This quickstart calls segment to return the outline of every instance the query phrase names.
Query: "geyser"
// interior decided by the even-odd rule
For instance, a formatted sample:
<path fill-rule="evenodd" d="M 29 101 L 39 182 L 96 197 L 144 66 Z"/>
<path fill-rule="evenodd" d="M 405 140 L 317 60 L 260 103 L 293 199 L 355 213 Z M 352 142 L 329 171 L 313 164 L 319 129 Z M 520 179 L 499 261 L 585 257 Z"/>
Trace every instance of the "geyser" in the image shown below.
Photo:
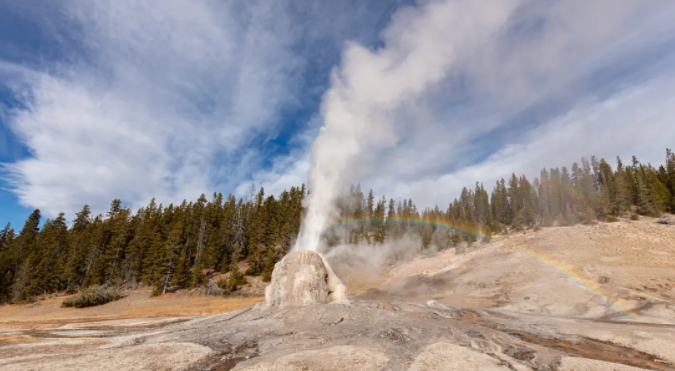
<path fill-rule="evenodd" d="M 349 304 L 346 298 L 346 288 L 335 274 L 326 259 L 320 254 L 310 251 L 294 251 L 285 256 L 282 260 L 275 265 L 270 285 L 266 287 L 265 298 L 267 306 L 280 308 L 318 304 L 335 303 Z"/>
<path fill-rule="evenodd" d="M 423 102 L 429 92 L 450 76 L 461 55 L 475 53 L 475 47 L 485 43 L 501 30 L 519 4 L 517 0 L 491 2 L 486 0 L 446 1 L 425 2 L 417 8 L 399 12 L 382 34 L 383 47 L 373 49 L 354 43 L 347 43 L 344 48 L 340 67 L 335 69 L 331 76 L 331 87 L 322 97 L 321 114 L 324 124 L 311 147 L 311 165 L 308 178 L 310 194 L 307 199 L 307 211 L 294 250 L 321 251 L 320 238 L 325 228 L 341 216 L 334 203 L 349 184 L 376 175 L 371 162 L 387 150 L 396 147 L 401 137 L 425 120 L 410 120 L 410 115 L 423 113 L 427 104 Z"/>

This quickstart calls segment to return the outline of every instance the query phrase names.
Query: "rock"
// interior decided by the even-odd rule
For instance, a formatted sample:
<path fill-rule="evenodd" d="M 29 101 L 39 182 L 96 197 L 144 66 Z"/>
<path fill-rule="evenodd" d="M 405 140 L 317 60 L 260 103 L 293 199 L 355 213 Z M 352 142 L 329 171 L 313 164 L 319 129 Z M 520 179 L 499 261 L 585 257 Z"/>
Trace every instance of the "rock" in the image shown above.
<path fill-rule="evenodd" d="M 337 346 L 326 349 L 303 351 L 281 357 L 273 362 L 266 362 L 242 367 L 238 366 L 233 370 L 248 371 L 296 371 L 307 370 L 320 371 L 343 370 L 366 371 L 377 371 L 383 369 L 389 360 L 384 354 L 370 349 L 351 346 Z"/>
<path fill-rule="evenodd" d="M 296 306 L 332 303 L 349 303 L 346 299 L 346 288 L 335 274 L 328 263 L 321 254 L 309 251 L 296 251 L 288 254 L 279 262 L 275 266 L 272 276 L 271 283 L 265 290 L 265 298 L 267 306 L 282 308 Z"/>
<path fill-rule="evenodd" d="M 657 219 L 657 223 L 661 224 L 670 225 L 675 225 L 675 218 L 674 218 L 670 215 L 664 215 Z"/>
<path fill-rule="evenodd" d="M 46 359 L 24 359 L 14 365 L 2 364 L 1 369 L 11 371 L 48 369 L 50 370 L 97 371 L 114 370 L 118 371 L 131 370 L 159 370 L 176 371 L 183 370 L 209 354 L 212 350 L 206 346 L 190 343 L 183 343 L 177 342 L 162 344 L 143 344 L 119 348 L 102 348 L 91 351 L 61 356 L 53 356 Z"/>
<path fill-rule="evenodd" d="M 509 370 L 507 366 L 502 366 L 500 361 L 485 354 L 458 345 L 446 343 L 436 343 L 429 346 L 419 355 L 415 359 L 408 371 L 503 371 Z"/>

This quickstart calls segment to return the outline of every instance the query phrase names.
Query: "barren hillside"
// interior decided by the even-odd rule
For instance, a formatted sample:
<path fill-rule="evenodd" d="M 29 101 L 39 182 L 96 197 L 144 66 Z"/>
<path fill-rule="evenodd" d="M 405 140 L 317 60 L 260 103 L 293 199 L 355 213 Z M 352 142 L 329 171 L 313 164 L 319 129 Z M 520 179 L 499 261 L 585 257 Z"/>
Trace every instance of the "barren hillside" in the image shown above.
<path fill-rule="evenodd" d="M 637 221 L 622 219 L 618 222 L 547 228 L 535 232 L 531 231 L 498 236 L 491 242 L 476 244 L 462 254 L 457 254 L 454 249 L 442 252 L 436 256 L 418 259 L 389 270 L 376 288 L 366 291 L 361 287 L 361 297 L 372 297 L 392 295 L 396 297 L 430 297 L 460 306 L 500 308 L 508 311 L 593 318 L 608 317 L 616 319 L 675 323 L 675 312 L 670 302 L 675 301 L 675 226 L 658 224 L 654 218 L 643 218 Z"/>

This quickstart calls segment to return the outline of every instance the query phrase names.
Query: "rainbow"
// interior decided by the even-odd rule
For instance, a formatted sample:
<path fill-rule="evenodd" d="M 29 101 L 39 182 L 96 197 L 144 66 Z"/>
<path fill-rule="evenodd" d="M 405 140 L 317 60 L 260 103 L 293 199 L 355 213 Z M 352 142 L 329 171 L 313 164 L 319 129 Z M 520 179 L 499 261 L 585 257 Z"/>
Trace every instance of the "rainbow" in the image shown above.
<path fill-rule="evenodd" d="M 531 256 L 545 265 L 550 267 L 564 274 L 574 283 L 592 293 L 603 302 L 607 307 L 612 308 L 616 311 L 629 316 L 633 315 L 632 311 L 624 307 L 611 298 L 611 296 L 600 286 L 591 280 L 554 258 L 504 240 L 488 235 L 477 229 L 459 225 L 455 225 L 440 221 L 397 218 L 382 219 L 382 218 L 367 219 L 344 219 L 332 226 L 348 227 L 362 225 L 368 223 L 393 223 L 401 225 L 416 226 L 427 226 L 460 232 L 475 236 L 480 239 L 492 241 L 500 242 L 507 246 L 518 250 Z"/>

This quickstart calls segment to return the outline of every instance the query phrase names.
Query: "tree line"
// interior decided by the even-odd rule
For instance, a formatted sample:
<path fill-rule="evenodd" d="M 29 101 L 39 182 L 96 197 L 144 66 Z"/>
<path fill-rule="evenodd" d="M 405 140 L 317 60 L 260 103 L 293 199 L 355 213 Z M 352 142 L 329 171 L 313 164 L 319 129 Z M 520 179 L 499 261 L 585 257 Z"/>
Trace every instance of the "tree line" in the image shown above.
<path fill-rule="evenodd" d="M 169 287 L 191 288 L 205 285 L 211 272 L 233 272 L 232 276 L 239 277 L 238 261 L 248 261 L 248 275 L 270 275 L 274 265 L 290 248 L 299 231 L 303 199 L 307 193 L 303 186 L 284 191 L 279 197 L 265 196 L 263 187 L 246 202 L 231 195 L 224 199 L 221 194 L 214 194 L 210 201 L 203 195 L 195 202 L 184 201 L 179 205 L 157 205 L 154 199 L 146 206 L 134 213 L 117 199 L 113 201 L 106 215 L 93 216 L 89 206 L 84 206 L 68 227 L 63 213 L 48 221 L 40 228 L 41 215 L 39 209 L 32 212 L 18 235 L 7 225 L 0 233 L 0 302 L 21 302 L 37 295 L 65 290 L 71 292 L 93 285 L 115 285 L 138 283 L 154 286 L 156 293 L 162 293 Z"/>
<path fill-rule="evenodd" d="M 633 156 L 631 164 L 625 165 L 618 156 L 615 170 L 603 159 L 598 160 L 595 156 L 573 164 L 570 171 L 567 167 L 542 169 L 539 176 L 530 181 L 526 176 L 513 174 L 508 180 L 502 179 L 495 183 L 490 193 L 478 181 L 473 189 L 463 188 L 458 198 L 454 199 L 445 210 L 436 207 L 418 210 L 412 200 L 375 199 L 372 189 L 366 197 L 359 186 L 354 186 L 338 201 L 338 207 L 343 219 L 361 221 L 350 225 L 347 237 L 340 228 L 331 228 L 327 233 L 328 245 L 366 241 L 370 243 L 381 243 L 390 238 L 396 239 L 407 233 L 420 235 L 422 248 L 433 244 L 440 248 L 452 246 L 462 241 L 472 242 L 479 238 L 488 238 L 495 233 L 506 233 L 510 230 L 534 229 L 556 225 L 568 226 L 580 223 L 587 224 L 598 220 L 613 221 L 627 213 L 651 216 L 657 216 L 666 211 L 675 213 L 675 154 L 667 148 L 665 164 L 657 168 L 649 164 L 642 164 Z M 438 226 L 451 226 L 450 230 Z"/>
<path fill-rule="evenodd" d="M 135 212 L 123 206 L 120 200 L 113 200 L 107 214 L 93 216 L 89 206 L 84 206 L 68 226 L 64 213 L 40 226 L 41 216 L 39 209 L 31 213 L 18 235 L 9 224 L 0 232 L 0 302 L 21 302 L 35 296 L 64 290 L 71 292 L 97 284 L 118 285 L 136 283 L 153 286 L 158 294 L 170 287 L 189 288 L 203 286 L 214 272 L 231 272 L 230 277 L 238 281 L 243 274 L 269 279 L 274 265 L 287 253 L 298 234 L 303 213 L 302 202 L 308 193 L 304 185 L 282 192 L 278 197 L 265 195 L 264 189 L 252 191 L 248 201 L 215 193 L 210 201 L 203 195 L 195 202 L 184 201 L 179 205 L 158 206 L 154 200 Z M 611 221 L 628 213 L 657 216 L 666 211 L 675 212 L 675 153 L 666 149 L 666 163 L 658 167 L 640 163 L 634 156 L 627 166 L 617 157 L 615 169 L 603 159 L 583 159 L 570 167 L 542 169 L 540 176 L 530 181 L 523 175 L 497 181 L 490 193 L 478 182 L 472 189 L 466 188 L 444 210 L 438 207 L 418 210 L 411 199 L 397 201 L 383 197 L 376 198 L 371 189 L 366 196 L 359 185 L 354 186 L 341 197 L 336 205 L 342 218 L 357 222 L 330 227 L 323 236 L 328 246 L 349 243 L 379 244 L 410 234 L 418 236 L 421 244 L 410 248 L 423 248 L 433 245 L 442 249 L 507 231 L 559 225 L 565 226 L 602 220 Z M 238 262 L 247 262 L 248 270 L 240 273 Z M 233 289 L 237 282 L 224 283 Z M 440 224 L 454 228 L 439 228 Z"/>

